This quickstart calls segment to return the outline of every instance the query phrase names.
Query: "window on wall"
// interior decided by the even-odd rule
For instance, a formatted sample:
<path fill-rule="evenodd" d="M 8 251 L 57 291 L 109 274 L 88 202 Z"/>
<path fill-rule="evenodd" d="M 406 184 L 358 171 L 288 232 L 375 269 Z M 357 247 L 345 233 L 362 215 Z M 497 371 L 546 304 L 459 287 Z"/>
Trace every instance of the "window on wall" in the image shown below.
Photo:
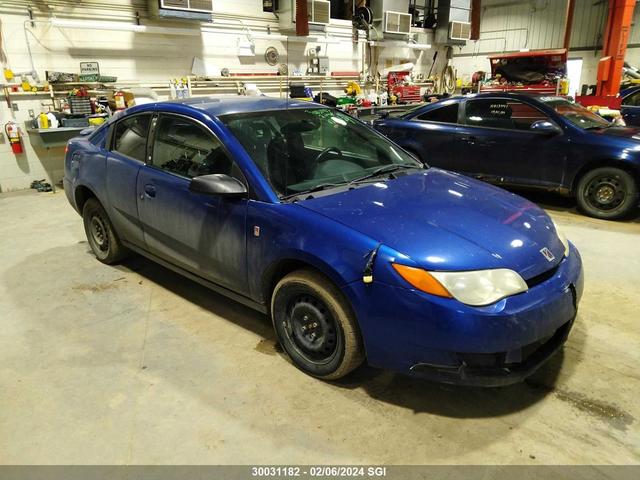
<path fill-rule="evenodd" d="M 121 120 L 116 124 L 114 134 L 113 146 L 112 150 L 137 160 L 144 162 L 146 154 L 146 145 L 151 115 L 149 114 L 141 114 Z"/>
<path fill-rule="evenodd" d="M 235 173 L 233 161 L 229 158 L 220 141 L 202 127 L 191 121 L 181 117 L 161 116 L 158 122 L 156 129 L 153 152 L 153 165 L 171 173 L 189 178 L 211 174 L 224 174 L 231 175 Z"/>
<path fill-rule="evenodd" d="M 540 120 L 549 120 L 548 116 L 531 105 L 518 101 L 499 99 L 480 99 L 467 101 L 465 111 L 466 124 L 481 127 L 497 128 L 519 130 L 529 130 L 533 123 Z"/>
<path fill-rule="evenodd" d="M 352 18 L 353 6 L 354 0 L 330 0 L 330 6 L 331 10 L 330 13 L 330 17 L 334 19 L 351 20 Z M 355 0 L 356 6 L 362 6 L 367 5 L 371 2 L 367 1 L 361 1 Z"/>

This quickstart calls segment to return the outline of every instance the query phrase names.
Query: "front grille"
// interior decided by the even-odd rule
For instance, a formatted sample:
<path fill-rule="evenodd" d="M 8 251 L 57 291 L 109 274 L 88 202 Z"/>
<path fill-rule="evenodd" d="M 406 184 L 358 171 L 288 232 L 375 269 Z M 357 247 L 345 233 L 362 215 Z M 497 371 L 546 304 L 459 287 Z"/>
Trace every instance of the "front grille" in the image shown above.
<path fill-rule="evenodd" d="M 524 346 L 519 349 L 513 351 L 482 354 L 476 353 L 458 353 L 456 354 L 461 364 L 470 369 L 477 369 L 481 370 L 511 368 L 515 366 L 524 364 L 537 355 L 543 355 L 546 351 L 553 350 L 564 341 L 573 322 L 569 321 L 556 330 L 553 334 Z"/>
<path fill-rule="evenodd" d="M 546 271 L 527 280 L 526 281 L 527 287 L 531 288 L 553 277 L 559 268 L 561 261 L 559 263 L 550 269 Z"/>

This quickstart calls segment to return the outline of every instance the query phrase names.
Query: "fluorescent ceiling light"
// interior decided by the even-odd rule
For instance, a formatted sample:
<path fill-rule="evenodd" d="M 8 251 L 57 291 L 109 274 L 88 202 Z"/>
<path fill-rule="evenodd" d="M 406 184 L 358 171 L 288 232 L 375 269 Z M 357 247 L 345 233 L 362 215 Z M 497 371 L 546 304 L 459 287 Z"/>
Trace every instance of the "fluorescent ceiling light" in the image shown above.
<path fill-rule="evenodd" d="M 58 19 L 52 19 L 50 23 L 53 27 L 62 28 L 99 30 L 126 31 L 140 33 L 144 33 L 168 35 L 182 35 L 197 36 L 201 35 L 200 29 L 174 28 L 168 28 L 152 26 L 131 24 L 116 22 L 102 22 L 88 21 L 90 22 Z"/>

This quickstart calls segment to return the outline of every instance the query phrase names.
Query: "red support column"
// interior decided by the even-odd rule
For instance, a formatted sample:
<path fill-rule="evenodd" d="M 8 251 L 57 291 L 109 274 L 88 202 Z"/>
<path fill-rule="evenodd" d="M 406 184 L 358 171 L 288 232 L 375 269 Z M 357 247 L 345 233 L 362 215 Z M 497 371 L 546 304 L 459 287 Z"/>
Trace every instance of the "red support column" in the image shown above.
<path fill-rule="evenodd" d="M 635 4 L 637 0 L 609 0 L 609 11 L 603 43 L 602 57 L 599 64 L 598 69 L 597 90 L 595 94 L 605 96 L 614 96 L 618 94 L 621 81 L 625 55 L 628 42 Z"/>

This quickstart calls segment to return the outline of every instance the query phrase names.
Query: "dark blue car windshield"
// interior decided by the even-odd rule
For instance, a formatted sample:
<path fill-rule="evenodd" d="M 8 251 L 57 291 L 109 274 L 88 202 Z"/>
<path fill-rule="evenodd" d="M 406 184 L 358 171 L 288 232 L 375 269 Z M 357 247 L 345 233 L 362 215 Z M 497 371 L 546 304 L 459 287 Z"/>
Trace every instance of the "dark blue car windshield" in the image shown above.
<path fill-rule="evenodd" d="M 228 115 L 220 117 L 247 151 L 277 193 L 282 196 L 295 194 L 324 186 L 341 185 L 370 174 L 383 167 L 398 168 L 424 166 L 411 156 L 359 121 L 345 114 L 326 108 L 297 108 L 288 110 L 266 111 Z"/>
<path fill-rule="evenodd" d="M 541 100 L 573 124 L 583 129 L 600 128 L 606 128 L 611 124 L 598 115 L 588 110 L 582 106 L 568 101 L 562 98 L 556 97 L 542 97 Z"/>

